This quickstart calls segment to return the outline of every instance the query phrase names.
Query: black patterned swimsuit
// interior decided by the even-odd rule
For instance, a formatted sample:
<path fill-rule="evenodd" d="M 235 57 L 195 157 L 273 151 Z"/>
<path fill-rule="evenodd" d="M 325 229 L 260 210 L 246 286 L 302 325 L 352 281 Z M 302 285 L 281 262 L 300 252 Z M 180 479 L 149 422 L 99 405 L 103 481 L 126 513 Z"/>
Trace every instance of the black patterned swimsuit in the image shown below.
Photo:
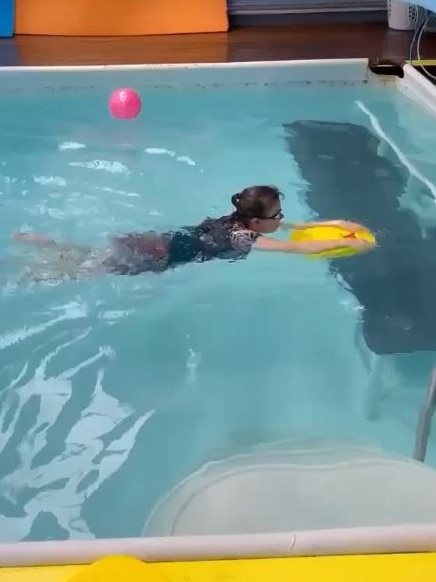
<path fill-rule="evenodd" d="M 160 234 L 152 232 L 134 233 L 114 238 L 111 247 L 111 255 L 105 262 L 106 269 L 113 274 L 134 275 L 149 271 L 160 272 L 186 263 L 208 261 L 216 258 L 221 259 L 233 260 L 244 259 L 249 253 L 259 234 L 247 229 L 234 214 L 216 219 L 207 219 L 199 225 L 191 227 L 186 227 L 176 231 Z"/>

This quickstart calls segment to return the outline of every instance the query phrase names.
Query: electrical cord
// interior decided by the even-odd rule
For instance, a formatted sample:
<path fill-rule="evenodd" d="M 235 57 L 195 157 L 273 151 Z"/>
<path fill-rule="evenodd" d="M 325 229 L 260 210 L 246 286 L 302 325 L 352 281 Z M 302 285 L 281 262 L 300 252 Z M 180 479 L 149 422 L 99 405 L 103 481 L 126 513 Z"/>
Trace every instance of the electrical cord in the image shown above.
<path fill-rule="evenodd" d="M 425 25 L 427 18 L 427 12 L 425 9 L 424 14 L 424 18 L 422 21 L 415 29 L 409 49 L 409 61 L 411 65 L 413 62 L 413 56 L 415 45 L 417 41 L 419 35 L 423 29 Z"/>
<path fill-rule="evenodd" d="M 423 61 L 421 54 L 421 47 L 425 32 L 428 27 L 428 25 L 431 20 L 435 15 L 434 13 L 427 11 L 425 13 L 425 18 L 420 26 L 418 27 L 411 44 L 410 52 L 413 56 L 413 47 L 414 39 L 416 42 L 416 60 L 411 59 L 411 62 L 421 68 L 428 78 L 433 79 L 431 80 L 436 81 L 436 76 L 428 70 Z"/>

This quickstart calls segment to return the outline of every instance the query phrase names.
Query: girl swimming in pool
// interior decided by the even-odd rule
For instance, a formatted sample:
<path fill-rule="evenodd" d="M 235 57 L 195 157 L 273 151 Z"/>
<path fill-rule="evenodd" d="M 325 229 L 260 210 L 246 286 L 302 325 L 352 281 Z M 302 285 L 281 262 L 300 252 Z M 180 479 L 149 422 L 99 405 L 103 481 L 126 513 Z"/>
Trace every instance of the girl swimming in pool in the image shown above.
<path fill-rule="evenodd" d="M 133 233 L 112 237 L 109 247 L 101 249 L 62 244 L 46 236 L 32 233 L 18 233 L 13 236 L 15 240 L 37 244 L 42 248 L 57 253 L 56 271 L 64 275 L 58 278 L 75 278 L 79 276 L 100 273 L 120 275 L 136 275 L 147 272 L 158 273 L 191 262 L 203 262 L 218 258 L 232 260 L 243 259 L 253 250 L 288 253 L 310 254 L 343 247 L 352 247 L 364 250 L 372 246 L 366 242 L 356 239 L 297 242 L 279 240 L 266 236 L 280 229 L 299 229 L 317 225 L 341 226 L 352 232 L 360 230 L 362 226 L 352 222 L 339 220 L 326 222 L 295 224 L 283 222 L 281 203 L 282 193 L 274 186 L 251 186 L 234 195 L 231 200 L 235 209 L 231 214 L 216 219 L 208 218 L 198 225 L 160 234 L 155 232 Z"/>

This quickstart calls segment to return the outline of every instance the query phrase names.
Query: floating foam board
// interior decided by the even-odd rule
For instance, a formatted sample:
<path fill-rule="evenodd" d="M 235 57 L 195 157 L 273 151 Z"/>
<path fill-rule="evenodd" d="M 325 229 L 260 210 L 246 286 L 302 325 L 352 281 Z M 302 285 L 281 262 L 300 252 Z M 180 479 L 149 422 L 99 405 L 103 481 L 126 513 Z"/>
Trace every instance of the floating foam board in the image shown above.
<path fill-rule="evenodd" d="M 215 32 L 226 31 L 228 26 L 226 4 L 226 0 L 163 0 L 95 0 L 91 2 L 87 0 L 16 0 L 16 34 L 75 36 L 117 36 Z M 0 7 L 2 2 L 12 0 L 0 0 Z"/>

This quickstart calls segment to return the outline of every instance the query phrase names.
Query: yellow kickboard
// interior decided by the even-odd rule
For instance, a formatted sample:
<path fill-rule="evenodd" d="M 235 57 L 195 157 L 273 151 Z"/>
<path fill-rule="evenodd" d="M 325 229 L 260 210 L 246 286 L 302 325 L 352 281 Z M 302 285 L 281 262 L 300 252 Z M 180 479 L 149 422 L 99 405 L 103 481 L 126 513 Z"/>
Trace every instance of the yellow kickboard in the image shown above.
<path fill-rule="evenodd" d="M 35 567 L 0 569 L 0 582 L 169 582 L 357 582 L 436 582 L 436 553 L 423 554 L 409 554 L 329 557 L 218 561 L 208 562 L 186 562 L 147 564 L 131 558 L 116 556 L 102 559 L 89 566 Z"/>

